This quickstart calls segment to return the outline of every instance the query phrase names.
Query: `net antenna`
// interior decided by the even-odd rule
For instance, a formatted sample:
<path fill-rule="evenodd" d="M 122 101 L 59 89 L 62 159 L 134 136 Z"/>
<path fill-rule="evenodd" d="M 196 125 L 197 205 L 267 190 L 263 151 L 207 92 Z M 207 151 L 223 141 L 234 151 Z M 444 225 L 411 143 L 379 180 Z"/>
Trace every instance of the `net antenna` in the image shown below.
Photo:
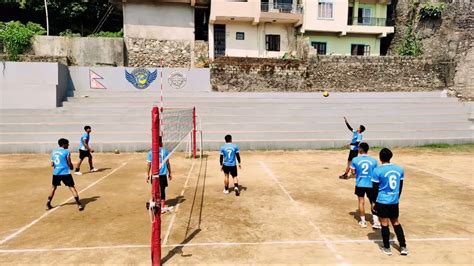
<path fill-rule="evenodd" d="M 193 157 L 196 158 L 196 112 L 195 108 L 159 108 L 155 106 L 152 109 L 151 116 L 152 114 L 152 186 L 151 199 L 149 205 L 149 210 L 152 217 L 151 255 L 152 265 L 161 265 L 161 200 L 159 178 L 159 173 L 162 166 L 166 164 L 173 153 L 177 151 L 182 143 L 184 143 L 191 136 L 191 142 L 193 153 Z M 171 152 L 165 158 L 161 158 L 160 146 Z"/>

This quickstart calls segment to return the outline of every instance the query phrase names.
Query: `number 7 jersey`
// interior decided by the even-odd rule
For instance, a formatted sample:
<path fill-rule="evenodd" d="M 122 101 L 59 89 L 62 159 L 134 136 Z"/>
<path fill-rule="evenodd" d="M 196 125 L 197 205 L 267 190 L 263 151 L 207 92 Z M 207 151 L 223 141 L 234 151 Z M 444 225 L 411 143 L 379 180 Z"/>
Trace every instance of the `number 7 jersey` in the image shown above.
<path fill-rule="evenodd" d="M 400 181 L 404 179 L 404 172 L 403 168 L 397 165 L 393 164 L 383 164 L 376 168 L 373 173 L 372 182 L 379 183 L 379 192 L 377 197 L 376 202 L 384 204 L 399 204 L 400 186 Z"/>
<path fill-rule="evenodd" d="M 236 154 L 239 153 L 239 149 L 237 145 L 232 143 L 227 143 L 223 145 L 220 150 L 220 154 L 223 156 L 223 165 L 226 166 L 236 166 Z"/>

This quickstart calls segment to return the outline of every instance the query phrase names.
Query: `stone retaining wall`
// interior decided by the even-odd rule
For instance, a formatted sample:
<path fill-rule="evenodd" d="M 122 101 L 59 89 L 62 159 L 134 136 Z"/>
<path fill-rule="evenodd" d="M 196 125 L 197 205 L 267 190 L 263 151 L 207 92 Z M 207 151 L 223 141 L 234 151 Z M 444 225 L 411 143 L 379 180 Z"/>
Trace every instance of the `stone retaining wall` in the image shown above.
<path fill-rule="evenodd" d="M 133 67 L 160 67 L 163 59 L 163 67 L 190 67 L 191 59 L 191 41 L 181 41 L 159 40 L 150 39 L 130 38 L 126 38 L 125 40 L 127 51 L 127 56 L 128 66 Z"/>
<path fill-rule="evenodd" d="M 428 91 L 444 89 L 448 80 L 452 78 L 453 62 L 441 62 L 427 58 L 399 57 L 365 57 L 343 56 L 318 56 L 305 61 L 255 58 L 219 58 L 211 64 L 211 81 L 214 90 L 223 91 L 320 91 L 324 90 L 350 92 L 369 91 Z"/>

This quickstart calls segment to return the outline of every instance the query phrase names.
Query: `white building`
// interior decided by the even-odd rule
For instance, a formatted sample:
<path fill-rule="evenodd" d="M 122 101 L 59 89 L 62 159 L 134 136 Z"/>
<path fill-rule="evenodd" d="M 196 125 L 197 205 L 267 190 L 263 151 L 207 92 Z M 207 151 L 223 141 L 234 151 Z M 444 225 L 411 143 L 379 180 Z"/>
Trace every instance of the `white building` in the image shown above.
<path fill-rule="evenodd" d="M 292 52 L 294 48 L 296 27 L 301 26 L 303 22 L 303 7 L 299 5 L 297 0 L 215 0 L 211 2 L 211 7 L 209 25 L 209 53 L 211 59 L 220 56 L 251 57 L 281 57 Z"/>

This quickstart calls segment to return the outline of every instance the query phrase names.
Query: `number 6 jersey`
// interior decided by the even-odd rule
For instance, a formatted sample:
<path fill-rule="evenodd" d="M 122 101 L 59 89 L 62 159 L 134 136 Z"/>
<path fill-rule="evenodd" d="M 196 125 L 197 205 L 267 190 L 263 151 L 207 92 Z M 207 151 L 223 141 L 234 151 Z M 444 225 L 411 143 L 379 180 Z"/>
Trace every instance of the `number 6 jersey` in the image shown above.
<path fill-rule="evenodd" d="M 397 165 L 393 164 L 383 164 L 376 168 L 373 173 L 372 182 L 379 183 L 379 192 L 377 197 L 376 202 L 383 204 L 399 204 L 400 182 L 402 180 L 404 180 L 404 172 L 403 168 Z"/>

